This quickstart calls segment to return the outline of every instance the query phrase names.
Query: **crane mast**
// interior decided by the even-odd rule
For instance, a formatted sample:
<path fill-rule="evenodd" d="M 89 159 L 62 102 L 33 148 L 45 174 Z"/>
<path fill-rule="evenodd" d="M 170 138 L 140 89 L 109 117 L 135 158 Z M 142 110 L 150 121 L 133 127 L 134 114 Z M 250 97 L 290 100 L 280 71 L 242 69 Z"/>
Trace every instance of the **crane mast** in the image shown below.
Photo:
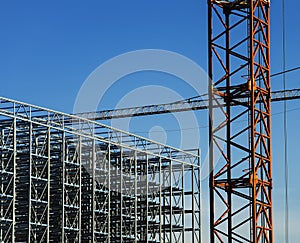
<path fill-rule="evenodd" d="M 208 0 L 209 62 L 209 80 L 210 142 L 210 232 L 211 243 L 224 242 L 230 243 L 234 242 L 273 243 L 272 204 L 272 181 L 271 116 L 270 57 L 270 2 L 266 0 L 238 0 L 224 1 Z M 221 114 L 221 119 L 213 119 L 216 113 Z M 241 97 L 246 98 L 248 102 L 239 102 Z M 219 159 L 214 155 L 221 154 Z M 223 99 L 223 105 L 218 101 Z"/>

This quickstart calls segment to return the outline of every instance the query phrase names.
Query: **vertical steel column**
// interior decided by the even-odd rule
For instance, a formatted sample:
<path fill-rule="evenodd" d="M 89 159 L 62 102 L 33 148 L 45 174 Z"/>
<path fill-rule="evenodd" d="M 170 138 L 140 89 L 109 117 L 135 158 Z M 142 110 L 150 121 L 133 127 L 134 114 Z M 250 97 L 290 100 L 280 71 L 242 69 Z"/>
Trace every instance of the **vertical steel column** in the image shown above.
<path fill-rule="evenodd" d="M 138 178 L 137 163 L 137 151 L 134 151 L 134 196 L 135 194 L 134 203 L 134 238 L 134 242 L 137 243 L 138 241 L 138 206 L 138 180 L 137 182 Z"/>
<path fill-rule="evenodd" d="M 163 198 L 162 191 L 162 182 L 163 184 L 162 178 L 163 174 L 162 169 L 162 159 L 160 156 L 159 161 L 159 223 L 159 242 L 162 242 L 163 237 L 162 226 L 163 221 L 162 220 L 162 205 L 163 201 L 162 196 Z M 159 150 L 161 154 L 161 152 L 162 148 L 159 145 Z"/>
<path fill-rule="evenodd" d="M 123 147 L 120 147 L 120 158 L 119 156 L 120 163 L 120 167 L 119 171 L 120 175 L 120 208 L 120 216 L 119 214 L 120 220 L 120 243 L 124 242 L 123 241 L 123 237 L 126 238 L 123 235 L 124 230 L 123 229 L 123 219 L 124 221 L 123 214 L 123 181 L 123 151 Z"/>
<path fill-rule="evenodd" d="M 222 1 L 208 0 L 209 62 L 209 105 L 210 117 L 209 121 L 210 185 L 210 237 L 211 243 L 220 242 L 238 242 L 273 243 L 272 204 L 272 167 L 271 144 L 271 109 L 270 64 L 270 0 L 238 0 Z M 219 113 L 220 119 L 214 119 L 214 114 Z"/>
<path fill-rule="evenodd" d="M 96 193 L 95 169 L 96 159 L 96 143 L 94 139 L 92 141 L 92 163 L 91 167 L 92 171 L 92 196 L 91 200 L 92 206 L 92 228 L 91 226 L 92 232 L 92 242 L 95 242 L 95 227 L 96 229 L 95 220 L 95 213 L 96 207 L 95 203 Z"/>
<path fill-rule="evenodd" d="M 201 194 L 200 196 L 201 189 L 200 168 L 200 155 L 198 150 L 198 157 L 197 162 L 196 160 L 194 164 L 198 166 L 193 166 L 189 168 L 189 177 L 191 177 L 191 188 L 189 192 L 188 193 L 191 197 L 192 201 L 191 204 L 192 230 L 192 242 L 197 242 L 195 243 L 201 242 Z"/>
<path fill-rule="evenodd" d="M 198 170 L 198 196 L 197 200 L 199 204 L 198 213 L 199 223 L 199 227 L 198 231 L 199 235 L 199 242 L 202 242 L 202 219 L 201 215 L 202 211 L 201 194 L 201 168 L 200 153 L 200 149 L 198 149 L 198 156 L 197 160 Z"/>
<path fill-rule="evenodd" d="M 32 144 L 33 135 L 32 128 L 33 130 L 32 123 L 31 121 L 29 124 L 29 162 L 28 168 L 29 172 L 29 182 L 28 203 L 29 212 L 28 213 L 28 242 L 30 243 L 31 241 L 31 221 L 32 206 L 32 168 L 33 164 L 32 159 L 33 161 L 32 148 L 33 147 Z"/>
<path fill-rule="evenodd" d="M 145 219 L 142 219 L 146 221 L 146 227 L 145 238 L 145 242 L 148 243 L 148 239 L 149 239 L 148 235 L 149 229 L 149 221 L 148 223 L 149 215 L 149 184 L 148 178 L 149 176 L 149 170 L 148 172 L 149 164 L 149 156 L 147 153 L 146 158 L 146 189 L 145 204 L 146 208 Z"/>
<path fill-rule="evenodd" d="M 16 228 L 15 230 L 16 224 L 16 171 L 17 153 L 17 142 L 16 131 L 17 129 L 16 118 L 13 118 L 13 198 L 12 203 L 13 201 L 13 207 L 12 209 L 13 213 L 12 232 L 12 243 L 14 243 L 16 240 Z M 14 106 L 14 115 L 15 113 L 15 104 Z"/>
<path fill-rule="evenodd" d="M 111 211 L 112 213 L 111 206 L 111 172 L 112 174 L 111 167 L 111 145 L 112 144 L 108 143 L 108 243 L 112 242 L 111 241 Z"/>
<path fill-rule="evenodd" d="M 195 184 L 194 171 L 194 167 L 192 167 L 192 215 L 193 213 L 192 220 L 192 243 L 196 242 L 195 241 L 195 219 L 194 215 L 195 211 L 195 202 L 194 198 L 195 188 L 194 189 Z"/>
<path fill-rule="evenodd" d="M 182 216 L 181 214 L 182 220 L 182 225 L 185 226 L 185 210 L 186 212 L 185 207 L 185 182 L 184 180 L 185 164 L 182 164 L 181 167 L 181 179 L 182 189 L 181 187 L 182 193 L 181 191 L 182 195 L 182 201 L 181 205 L 182 209 Z M 182 243 L 186 242 L 185 241 L 185 227 L 183 227 L 182 230 Z"/>
<path fill-rule="evenodd" d="M 82 241 L 81 232 L 82 226 L 81 222 L 82 224 L 82 163 L 81 165 L 82 159 L 82 136 L 78 136 L 78 144 L 77 146 L 78 158 L 76 162 L 79 164 L 79 199 L 79 213 L 78 222 L 79 220 L 78 227 L 79 228 L 78 237 L 79 241 Z"/>
<path fill-rule="evenodd" d="M 172 171 L 172 164 L 173 166 L 172 159 L 172 155 L 170 151 L 170 160 L 169 173 L 170 187 L 169 191 L 170 189 L 169 199 L 170 215 L 169 219 L 170 229 L 170 242 L 173 242 L 173 227 L 172 223 L 173 217 L 173 212 L 172 207 L 173 203 L 172 200 L 173 188 Z"/>
<path fill-rule="evenodd" d="M 48 180 L 47 184 L 47 203 L 48 201 L 47 210 L 47 241 L 50 241 L 50 211 L 51 213 L 50 206 L 50 198 L 51 192 L 50 188 L 51 184 L 51 172 L 52 174 L 51 167 L 51 130 L 49 126 L 47 129 L 47 157 L 48 162 L 47 169 L 47 176 Z"/>
<path fill-rule="evenodd" d="M 65 192 L 65 177 L 66 179 L 65 170 L 65 166 L 66 146 L 66 136 L 64 130 L 62 133 L 61 150 L 61 162 L 60 162 L 62 165 L 62 213 L 61 211 L 62 219 L 62 224 L 61 222 L 62 229 L 61 227 L 62 233 L 61 231 L 62 242 L 65 242 Z"/>

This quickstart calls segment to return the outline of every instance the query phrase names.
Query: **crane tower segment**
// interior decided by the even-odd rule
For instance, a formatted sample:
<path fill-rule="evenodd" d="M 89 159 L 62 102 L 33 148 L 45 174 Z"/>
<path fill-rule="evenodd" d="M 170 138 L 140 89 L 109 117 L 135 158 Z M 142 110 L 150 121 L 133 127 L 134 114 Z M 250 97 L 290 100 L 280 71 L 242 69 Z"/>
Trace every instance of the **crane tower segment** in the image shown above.
<path fill-rule="evenodd" d="M 270 60 L 270 1 L 262 0 L 246 0 L 222 1 L 208 0 L 209 44 L 209 72 L 210 140 L 210 231 L 211 243 L 224 242 L 234 242 L 269 243 L 273 242 L 272 208 L 272 167 L 271 144 L 271 113 Z M 214 120 L 213 115 L 216 111 L 222 114 L 222 118 L 220 122 Z M 221 154 L 220 160 L 216 161 L 216 153 Z M 242 97 L 247 102 L 239 102 Z M 225 137 L 220 135 L 224 131 Z"/>

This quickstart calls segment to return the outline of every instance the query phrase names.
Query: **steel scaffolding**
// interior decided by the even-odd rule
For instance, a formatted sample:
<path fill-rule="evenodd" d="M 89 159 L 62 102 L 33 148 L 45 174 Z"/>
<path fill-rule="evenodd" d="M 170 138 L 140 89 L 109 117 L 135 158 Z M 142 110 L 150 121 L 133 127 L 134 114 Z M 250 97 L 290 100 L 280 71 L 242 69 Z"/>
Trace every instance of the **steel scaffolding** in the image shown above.
<path fill-rule="evenodd" d="M 141 137 L 106 126 L 97 122 L 4 98 L 0 99 L 0 242 L 169 242 L 201 242 L 200 228 L 201 224 L 200 209 L 200 167 L 199 152 L 179 150 Z"/>

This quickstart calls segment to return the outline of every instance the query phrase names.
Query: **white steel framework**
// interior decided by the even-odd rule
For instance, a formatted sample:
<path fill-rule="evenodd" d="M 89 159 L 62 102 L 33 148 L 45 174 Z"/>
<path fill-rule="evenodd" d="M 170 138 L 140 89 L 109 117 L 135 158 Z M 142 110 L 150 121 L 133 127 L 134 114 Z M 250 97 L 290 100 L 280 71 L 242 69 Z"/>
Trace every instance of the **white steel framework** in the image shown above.
<path fill-rule="evenodd" d="M 201 242 L 200 225 L 200 165 L 198 152 L 184 151 L 168 146 L 79 117 L 58 112 L 0 97 L 0 242 L 196 242 Z"/>

